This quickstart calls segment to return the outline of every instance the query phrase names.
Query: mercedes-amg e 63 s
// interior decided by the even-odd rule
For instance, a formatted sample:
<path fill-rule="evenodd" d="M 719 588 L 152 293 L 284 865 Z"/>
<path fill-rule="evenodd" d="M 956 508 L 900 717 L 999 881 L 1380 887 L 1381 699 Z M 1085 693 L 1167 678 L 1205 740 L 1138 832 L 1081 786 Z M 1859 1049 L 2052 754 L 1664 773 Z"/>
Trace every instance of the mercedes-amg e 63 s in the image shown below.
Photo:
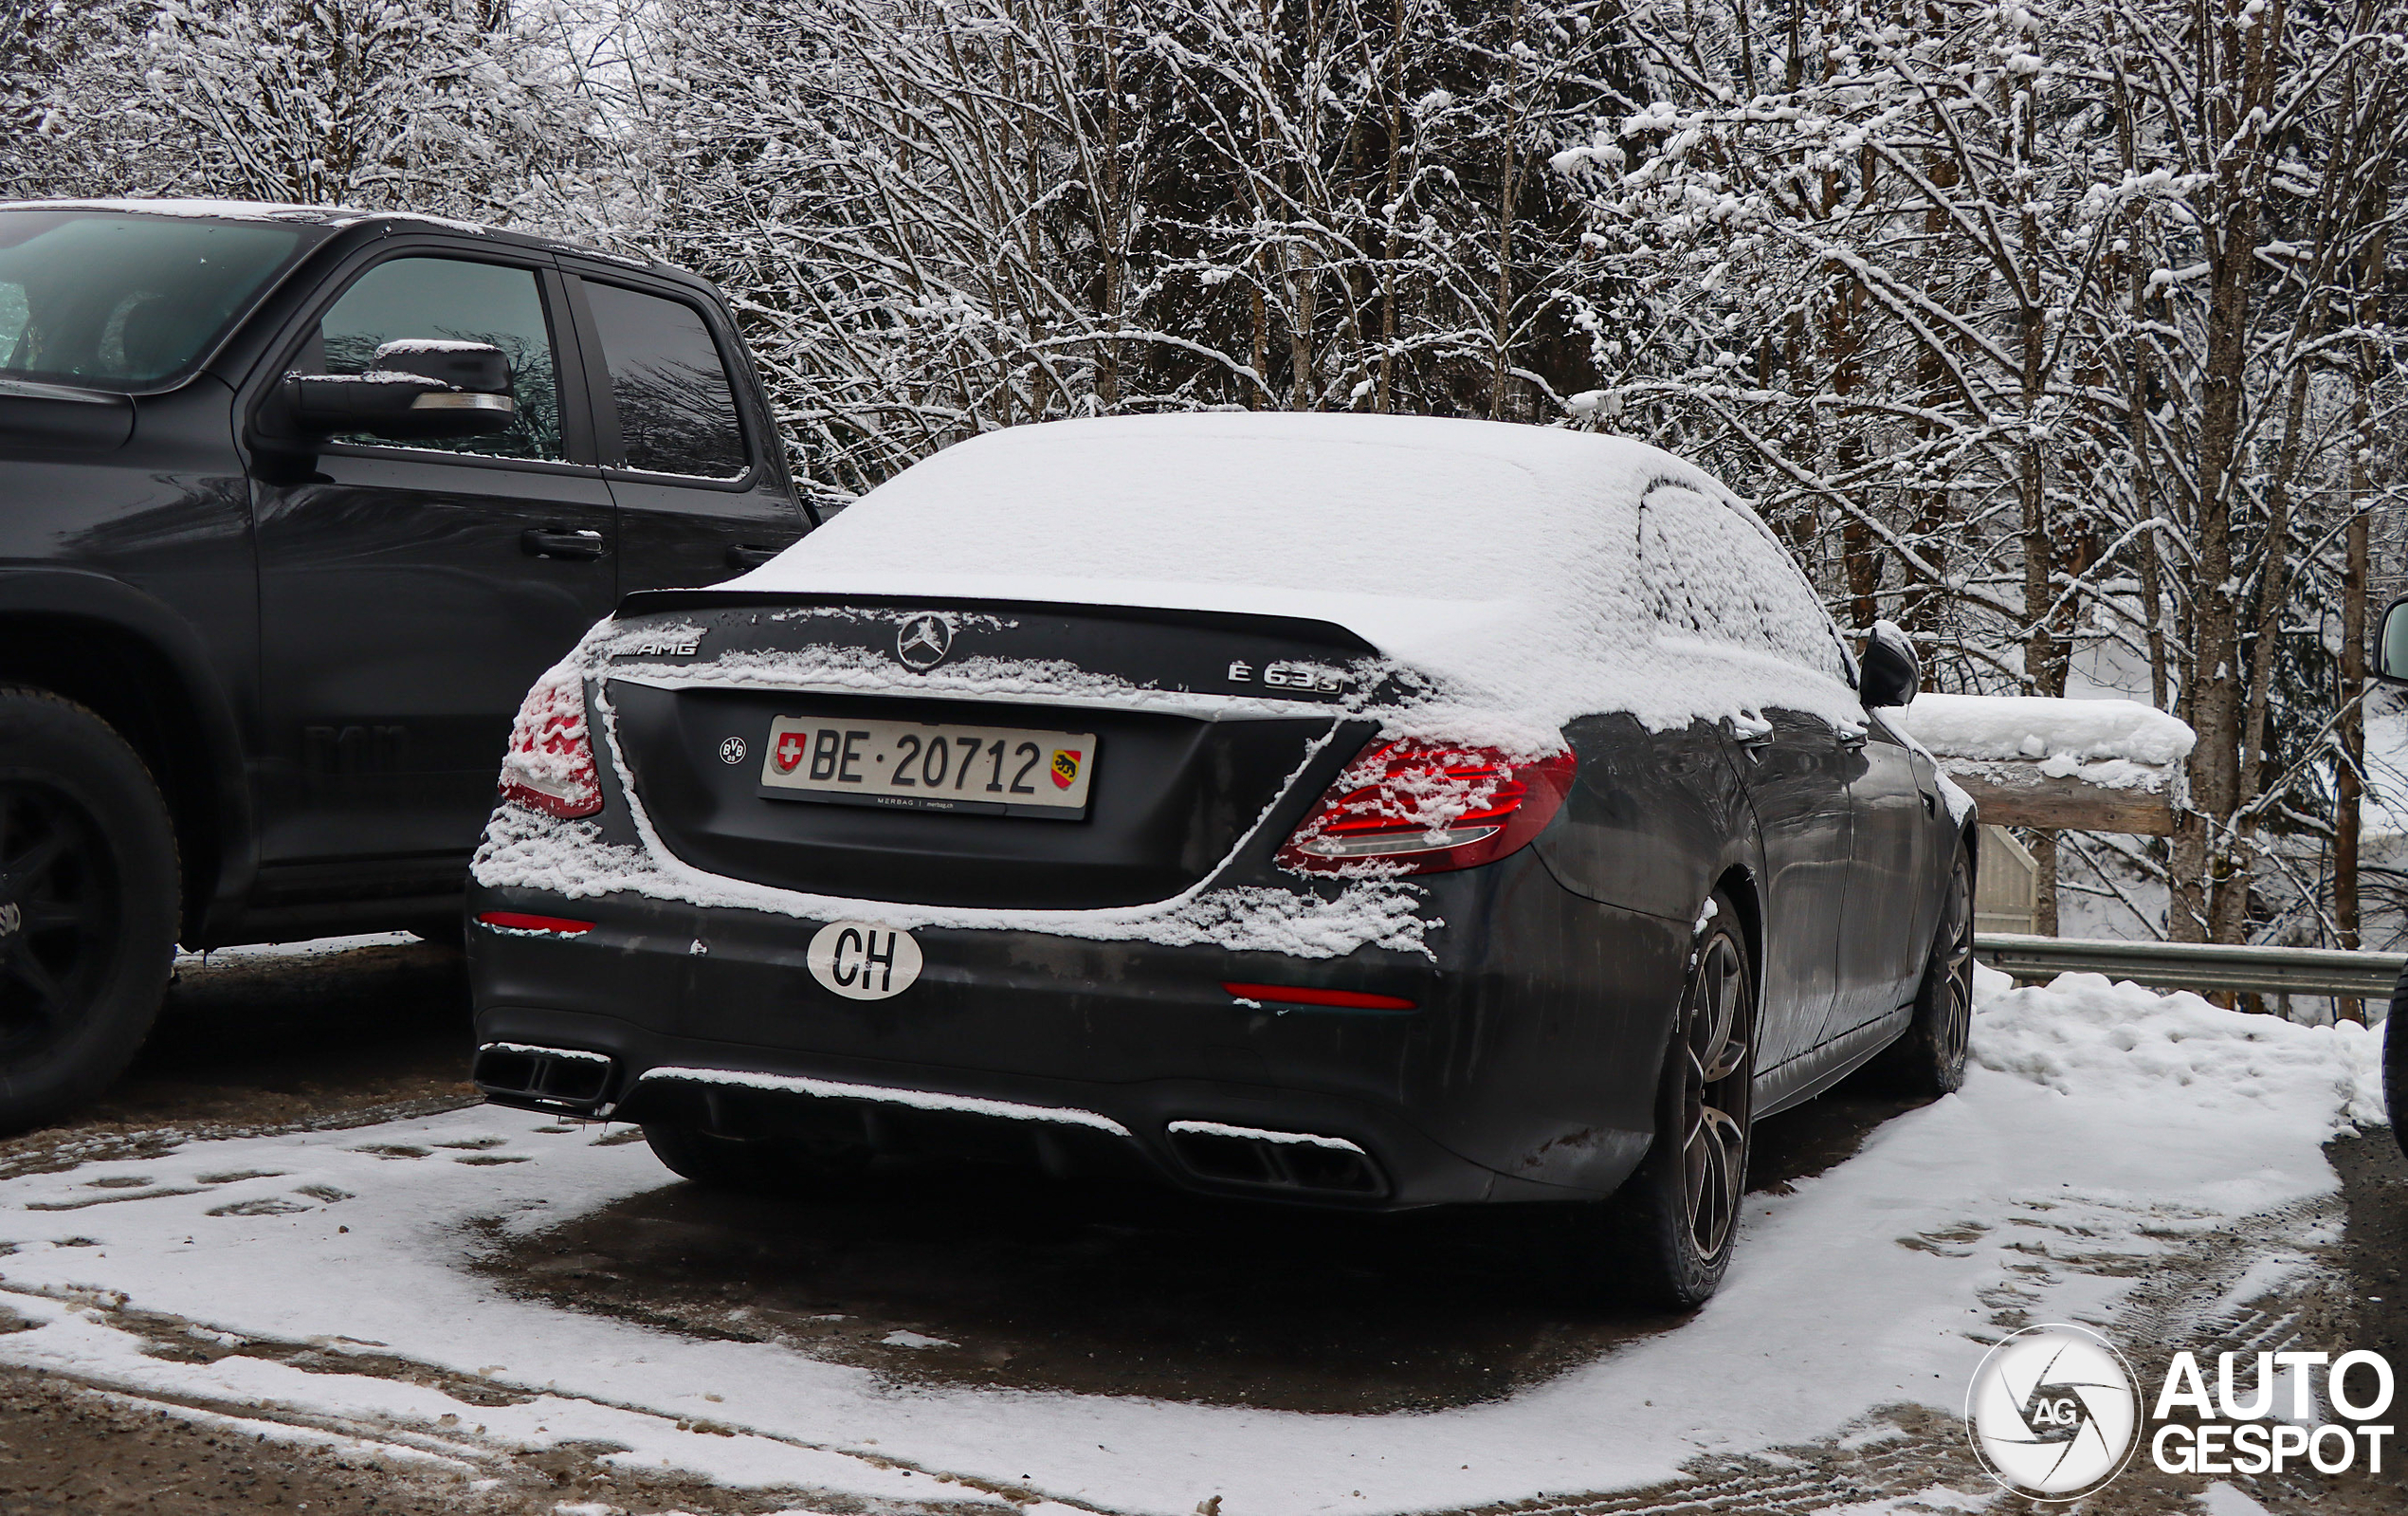
<path fill-rule="evenodd" d="M 1200 1193 L 1372 1209 L 1465 1202 L 1555 1202 L 1620 1261 L 1598 1277 L 1675 1306 L 1702 1301 L 1722 1278 L 1741 1206 L 1752 1123 L 1880 1057 L 1895 1079 L 1937 1094 L 1961 1080 L 1970 1006 L 1972 807 L 1884 717 L 1918 682 L 1908 639 L 1884 624 L 1855 658 L 1778 539 L 1719 482 L 1670 455 L 1622 438 L 1474 421 L 1246 413 L 1071 421 L 1002 430 L 942 451 L 877 488 L 771 564 L 727 586 L 634 594 L 533 689 L 520 716 L 470 900 L 480 1087 L 506 1105 L 638 1123 L 668 1167 L 704 1184 L 792 1183 L 901 1151 L 1026 1160 L 1064 1174 L 1136 1168 Z"/>

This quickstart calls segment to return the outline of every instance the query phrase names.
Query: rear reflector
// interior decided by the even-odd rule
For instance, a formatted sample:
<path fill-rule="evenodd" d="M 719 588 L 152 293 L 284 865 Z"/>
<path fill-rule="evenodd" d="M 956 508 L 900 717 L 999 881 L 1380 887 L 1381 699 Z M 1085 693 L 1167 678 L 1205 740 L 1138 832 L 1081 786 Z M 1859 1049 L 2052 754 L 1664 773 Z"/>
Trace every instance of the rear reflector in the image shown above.
<path fill-rule="evenodd" d="M 1224 982 L 1222 988 L 1233 997 L 1273 1004 L 1307 1005 L 1363 1010 L 1406 1011 L 1416 1009 L 1415 1001 L 1395 996 L 1343 990 L 1233 982 Z"/>
<path fill-rule="evenodd" d="M 591 922 L 505 911 L 482 912 L 476 919 L 482 924 L 503 929 L 545 932 L 565 935 L 578 935 L 591 931 L 595 923 Z"/>
<path fill-rule="evenodd" d="M 1569 750 L 1536 758 L 1515 758 L 1496 748 L 1409 740 L 1374 742 L 1347 766 L 1279 851 L 1277 863 L 1296 872 L 1390 876 L 1462 869 L 1493 862 L 1524 847 L 1551 822 L 1572 784 L 1578 764 Z"/>

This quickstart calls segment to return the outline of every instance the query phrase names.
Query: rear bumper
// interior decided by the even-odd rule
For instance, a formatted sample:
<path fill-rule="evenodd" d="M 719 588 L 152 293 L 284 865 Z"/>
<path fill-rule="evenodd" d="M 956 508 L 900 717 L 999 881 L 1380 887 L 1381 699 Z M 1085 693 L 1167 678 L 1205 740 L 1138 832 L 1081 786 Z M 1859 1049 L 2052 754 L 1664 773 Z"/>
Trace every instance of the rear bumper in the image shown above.
<path fill-rule="evenodd" d="M 886 1001 L 848 1001 L 819 987 L 803 961 L 816 922 L 618 896 L 573 902 L 526 889 L 474 889 L 470 908 L 589 919 L 595 929 L 575 938 L 471 932 L 482 1088 L 504 1104 L 635 1122 L 675 1120 L 735 1134 L 808 1136 L 1037 1163 L 1060 1173 L 1140 1170 L 1197 1192 L 1384 1208 L 1451 1202 L 1568 1199 L 1610 1193 L 1647 1150 L 1658 1065 L 1683 977 L 1688 924 L 1616 910 L 1563 892 L 1531 851 L 1491 868 L 1429 879 L 1432 956 L 1367 947 L 1331 959 L 1006 931 L 915 930 L 926 965 L 913 988 Z M 1412 1012 L 1246 1007 L 1219 987 L 1226 981 L 1367 991 L 1414 1002 Z M 609 1058 L 607 1072 L 574 1055 L 542 1066 L 533 1049 Z"/>

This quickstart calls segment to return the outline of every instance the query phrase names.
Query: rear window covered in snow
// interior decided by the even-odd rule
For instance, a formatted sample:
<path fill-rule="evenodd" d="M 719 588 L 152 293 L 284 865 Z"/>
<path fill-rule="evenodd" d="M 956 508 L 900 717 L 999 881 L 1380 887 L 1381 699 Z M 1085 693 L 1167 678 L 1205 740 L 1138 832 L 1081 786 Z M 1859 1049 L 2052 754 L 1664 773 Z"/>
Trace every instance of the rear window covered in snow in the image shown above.
<path fill-rule="evenodd" d="M 1170 415 L 1049 423 L 989 433 L 921 461 L 740 584 L 748 589 L 1195 608 L 1290 615 L 1337 623 L 1439 682 L 1472 725 L 1501 736 L 1494 717 L 1536 737 L 1580 714 L 1628 710 L 1658 727 L 1781 704 L 1860 721 L 1838 641 L 1811 587 L 1754 514 L 1706 473 L 1633 439 L 1483 421 L 1268 412 Z"/>
<path fill-rule="evenodd" d="M 1812 588 L 1776 541 L 1754 521 L 1682 481 L 1669 478 L 1654 481 L 1638 501 L 1637 570 L 1651 613 L 1665 632 L 1750 648 L 1801 664 L 1838 679 L 1846 677 L 1842 647 Z"/>

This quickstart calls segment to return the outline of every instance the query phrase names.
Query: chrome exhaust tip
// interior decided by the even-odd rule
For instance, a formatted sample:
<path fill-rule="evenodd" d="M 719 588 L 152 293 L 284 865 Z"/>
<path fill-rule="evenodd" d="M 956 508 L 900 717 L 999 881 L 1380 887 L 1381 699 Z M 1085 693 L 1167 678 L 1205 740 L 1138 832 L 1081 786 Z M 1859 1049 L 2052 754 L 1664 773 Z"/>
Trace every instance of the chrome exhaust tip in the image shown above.
<path fill-rule="evenodd" d="M 593 1112 L 610 1089 L 617 1064 L 611 1056 L 584 1050 L 550 1048 L 507 1042 L 481 1044 L 472 1066 L 472 1079 L 482 1094 L 501 1102 L 583 1114 Z"/>
<path fill-rule="evenodd" d="M 1320 1134 L 1254 1128 L 1204 1121 L 1184 1120 L 1168 1123 L 1166 1132 L 1172 1152 L 1189 1172 L 1207 1180 L 1280 1190 L 1373 1197 L 1388 1193 L 1384 1175 L 1363 1147 L 1347 1139 Z"/>

